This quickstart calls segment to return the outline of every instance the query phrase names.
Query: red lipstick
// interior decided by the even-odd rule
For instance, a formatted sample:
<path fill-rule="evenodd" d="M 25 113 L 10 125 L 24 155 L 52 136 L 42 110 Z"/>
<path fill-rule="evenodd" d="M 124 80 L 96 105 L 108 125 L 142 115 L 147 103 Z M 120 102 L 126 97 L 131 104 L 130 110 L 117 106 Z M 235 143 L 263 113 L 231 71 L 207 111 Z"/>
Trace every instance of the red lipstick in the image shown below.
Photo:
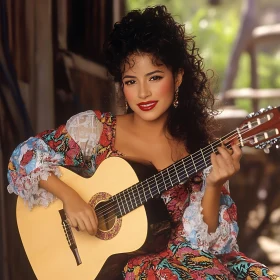
<path fill-rule="evenodd" d="M 137 104 L 138 107 L 143 111 L 147 111 L 151 110 L 156 106 L 158 101 L 148 101 L 146 102 L 142 102 Z"/>

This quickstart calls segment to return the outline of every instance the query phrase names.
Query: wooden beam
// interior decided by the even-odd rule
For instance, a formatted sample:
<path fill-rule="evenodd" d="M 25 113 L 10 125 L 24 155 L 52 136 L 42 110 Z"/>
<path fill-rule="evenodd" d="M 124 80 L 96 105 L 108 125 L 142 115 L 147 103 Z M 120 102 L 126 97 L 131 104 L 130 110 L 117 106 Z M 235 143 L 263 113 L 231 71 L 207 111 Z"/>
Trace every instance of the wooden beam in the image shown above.
<path fill-rule="evenodd" d="M 252 38 L 255 45 L 256 41 L 257 43 L 262 42 L 269 42 L 272 40 L 280 40 L 280 24 L 272 24 L 274 25 L 269 25 L 261 26 L 254 28 L 253 32 L 252 33 Z"/>
<path fill-rule="evenodd" d="M 63 50 L 67 50 L 67 26 L 68 28 L 67 21 L 67 0 L 57 0 L 57 24 L 58 48 Z"/>
<path fill-rule="evenodd" d="M 113 0 L 113 26 L 114 24 L 114 23 L 120 21 L 122 16 L 121 10 L 122 2 L 121 0 Z"/>
<path fill-rule="evenodd" d="M 29 84 L 22 81 L 18 81 L 22 96 L 28 112 L 33 129 L 36 127 L 37 120 L 37 116 L 35 108 L 36 108 L 36 103 L 37 97 L 35 84 L 35 75 L 36 71 L 35 66 L 35 5 L 34 0 L 30 0 L 25 2 L 25 25 L 26 29 L 25 32 L 27 39 L 26 38 L 27 48 L 26 46 L 27 51 L 26 55 L 29 61 L 29 69 L 26 70 L 29 71 Z"/>
<path fill-rule="evenodd" d="M 37 93 L 36 118 L 37 121 L 35 129 L 36 132 L 42 131 L 54 127 L 54 92 L 53 69 L 53 56 L 52 33 L 52 0 L 43 0 L 39 1 L 34 1 L 35 5 L 35 71 L 36 75 L 35 80 L 36 81 L 35 92 Z"/>
<path fill-rule="evenodd" d="M 78 69 L 79 70 L 106 80 L 108 79 L 107 71 L 105 67 L 92 61 L 86 59 L 81 56 L 75 54 L 70 52 L 66 53 L 68 54 L 63 55 L 64 61 L 66 66 L 70 68 Z"/>
<path fill-rule="evenodd" d="M 121 115 L 125 113 L 126 112 L 124 100 L 124 95 L 123 95 L 121 87 L 117 84 L 115 84 L 114 90 L 115 88 L 115 93 L 113 99 L 112 98 L 112 103 L 115 104 L 116 112 L 116 114 L 120 114 Z M 116 22 L 120 21 L 123 15 L 122 12 L 123 4 L 124 6 L 123 0 L 113 0 L 113 26 Z"/>
<path fill-rule="evenodd" d="M 247 88 L 244 88 L 240 89 L 231 89 L 227 91 L 226 91 L 224 95 L 225 99 L 253 99 L 251 100 L 258 99 L 256 100 L 265 99 L 273 99 L 280 98 L 280 89 L 257 89 Z"/>

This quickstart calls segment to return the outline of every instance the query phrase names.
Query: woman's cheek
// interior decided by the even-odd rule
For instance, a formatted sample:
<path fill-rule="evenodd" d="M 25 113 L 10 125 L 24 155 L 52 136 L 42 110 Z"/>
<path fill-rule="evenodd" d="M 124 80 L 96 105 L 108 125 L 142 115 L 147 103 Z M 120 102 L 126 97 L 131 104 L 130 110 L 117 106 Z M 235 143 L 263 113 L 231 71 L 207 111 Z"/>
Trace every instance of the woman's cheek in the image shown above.
<path fill-rule="evenodd" d="M 169 95 L 173 96 L 174 94 L 174 85 L 172 80 L 168 79 L 166 79 L 166 80 L 159 84 L 158 92 L 163 96 L 169 96 Z"/>
<path fill-rule="evenodd" d="M 135 90 L 134 90 L 131 88 L 125 88 L 124 90 L 124 94 L 127 101 L 129 103 L 132 101 L 135 95 Z"/>

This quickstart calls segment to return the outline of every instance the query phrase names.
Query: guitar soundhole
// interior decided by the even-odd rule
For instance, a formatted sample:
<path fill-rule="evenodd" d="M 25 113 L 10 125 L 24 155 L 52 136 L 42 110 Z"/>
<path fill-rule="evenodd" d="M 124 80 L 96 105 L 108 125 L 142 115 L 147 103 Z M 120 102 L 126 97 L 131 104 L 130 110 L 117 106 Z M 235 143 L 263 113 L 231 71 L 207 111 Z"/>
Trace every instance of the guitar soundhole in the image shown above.
<path fill-rule="evenodd" d="M 115 205 L 106 201 L 104 202 L 99 202 L 95 208 L 96 214 L 97 212 L 98 222 L 98 228 L 102 231 L 107 231 L 111 229 L 114 225 L 116 221 L 117 217 L 115 211 Z"/>
<path fill-rule="evenodd" d="M 108 240 L 114 238 L 118 233 L 120 229 L 121 225 L 122 219 L 117 217 L 117 206 L 115 202 L 116 201 L 110 200 L 111 195 L 107 193 L 103 192 L 99 193 L 95 194 L 91 199 L 89 203 L 95 210 L 98 220 L 98 227 L 96 237 L 97 237 L 103 240 Z"/>

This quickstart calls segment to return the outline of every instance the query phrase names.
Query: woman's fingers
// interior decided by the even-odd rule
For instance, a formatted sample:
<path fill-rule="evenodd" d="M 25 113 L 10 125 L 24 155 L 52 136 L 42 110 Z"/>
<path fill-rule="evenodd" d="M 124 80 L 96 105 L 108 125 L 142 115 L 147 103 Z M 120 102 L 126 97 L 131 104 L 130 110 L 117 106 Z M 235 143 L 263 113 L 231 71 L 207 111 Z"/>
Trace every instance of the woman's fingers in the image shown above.
<path fill-rule="evenodd" d="M 239 163 L 241 156 L 241 150 L 238 146 L 234 145 L 233 144 L 232 149 L 233 150 L 229 150 L 224 146 L 218 147 L 218 154 L 211 154 L 212 171 L 210 175 L 209 173 L 208 179 L 208 182 L 212 185 L 221 185 L 240 169 L 240 163 Z"/>
<path fill-rule="evenodd" d="M 239 146 L 235 145 L 233 145 L 232 148 L 233 152 L 232 156 L 233 160 L 236 165 L 236 168 L 237 166 L 239 171 L 240 167 L 240 160 L 242 156 L 242 151 Z"/>
<path fill-rule="evenodd" d="M 74 228 L 78 229 L 78 223 L 76 219 L 72 217 L 69 217 L 67 214 L 67 221 L 70 226 Z"/>
<path fill-rule="evenodd" d="M 98 221 L 95 211 L 94 212 L 93 210 L 91 215 L 89 215 L 89 221 L 93 230 L 93 235 L 95 235 L 97 231 L 97 227 Z"/>
<path fill-rule="evenodd" d="M 86 231 L 91 235 L 95 235 L 97 230 L 97 218 L 95 213 L 91 208 L 86 210 L 85 211 L 85 212 L 74 215 L 76 216 L 71 215 L 67 215 L 67 220 L 70 226 L 80 231 Z"/>
<path fill-rule="evenodd" d="M 97 219 L 95 219 L 96 216 L 94 211 L 91 208 L 87 210 L 86 215 L 83 220 L 87 231 L 90 235 L 95 235 L 97 230 Z"/>
<path fill-rule="evenodd" d="M 224 174 L 230 174 L 234 172 L 235 171 L 235 167 L 234 165 L 232 156 L 230 155 L 230 151 L 223 147 L 218 147 L 219 154 L 214 156 L 215 160 L 215 166 L 212 167 L 215 168 Z"/>
<path fill-rule="evenodd" d="M 85 220 L 80 218 L 77 219 L 77 225 L 78 223 L 77 227 L 79 231 L 85 231 L 86 229 Z"/>

